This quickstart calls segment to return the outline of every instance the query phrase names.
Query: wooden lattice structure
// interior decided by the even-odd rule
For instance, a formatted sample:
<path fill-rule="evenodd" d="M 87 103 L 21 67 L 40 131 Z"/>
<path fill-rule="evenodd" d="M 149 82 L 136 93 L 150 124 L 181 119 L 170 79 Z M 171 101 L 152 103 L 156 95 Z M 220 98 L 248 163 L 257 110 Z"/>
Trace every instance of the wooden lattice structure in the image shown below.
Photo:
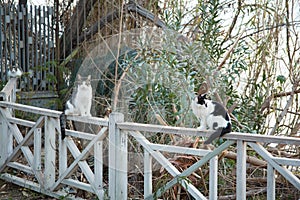
<path fill-rule="evenodd" d="M 63 138 L 59 119 L 62 112 L 14 103 L 16 79 L 11 79 L 7 86 L 1 91 L 0 114 L 0 178 L 24 187 L 58 198 L 80 199 L 77 192 L 71 192 L 70 188 L 76 191 L 81 190 L 91 194 L 86 198 L 113 199 L 119 200 L 128 198 L 128 177 L 129 173 L 128 166 L 133 163 L 129 160 L 128 144 L 131 139 L 142 147 L 143 167 L 143 192 L 139 197 L 145 199 L 156 199 L 175 186 L 180 187 L 196 199 L 218 199 L 218 157 L 222 156 L 223 152 L 231 146 L 237 144 L 236 181 L 236 199 L 246 199 L 247 193 L 247 163 L 252 161 L 247 155 L 247 148 L 251 148 L 260 155 L 267 164 L 267 187 L 264 191 L 267 195 L 267 200 L 276 199 L 276 181 L 278 177 L 275 172 L 277 172 L 289 182 L 294 187 L 300 191 L 300 181 L 297 175 L 300 165 L 300 158 L 286 158 L 272 155 L 259 143 L 272 143 L 287 144 L 298 148 L 300 144 L 300 138 L 272 136 L 242 133 L 231 133 L 223 137 L 228 140 L 214 150 L 200 149 L 155 143 L 151 142 L 145 137 L 145 133 L 157 133 L 192 136 L 209 136 L 208 132 L 201 132 L 196 129 L 124 122 L 124 115 L 120 113 L 111 113 L 109 119 L 90 117 L 78 117 L 66 116 L 69 120 L 98 126 L 96 134 L 89 132 L 83 132 L 67 129 Z M 204 195 L 202 190 L 196 187 L 190 179 L 190 175 L 209 162 L 209 179 L 208 183 L 209 195 Z M 163 152 L 197 156 L 198 160 L 186 169 L 179 171 Z M 153 164 L 155 160 L 172 178 L 154 191 L 153 182 Z M 108 178 L 104 172 L 104 142 L 108 140 Z M 26 119 L 15 116 L 15 111 L 21 111 L 34 114 L 38 118 Z M 85 140 L 87 145 L 82 148 L 76 144 L 77 139 Z M 94 164 L 90 166 L 88 158 L 94 159 Z M 20 127 L 27 127 L 25 130 Z M 291 169 L 286 166 L 293 166 Z"/>

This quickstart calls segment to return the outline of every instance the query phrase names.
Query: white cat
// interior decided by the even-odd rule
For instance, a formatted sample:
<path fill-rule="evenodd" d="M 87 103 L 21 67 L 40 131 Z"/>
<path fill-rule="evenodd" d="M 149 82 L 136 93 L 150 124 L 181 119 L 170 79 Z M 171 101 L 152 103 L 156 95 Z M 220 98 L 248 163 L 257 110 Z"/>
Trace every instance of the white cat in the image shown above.
<path fill-rule="evenodd" d="M 211 136 L 204 142 L 204 144 L 208 144 L 210 143 L 215 139 L 222 136 L 227 133 L 231 132 L 231 128 L 232 126 L 231 121 L 229 115 L 224 107 L 220 103 L 212 101 L 206 98 L 206 93 L 205 95 L 203 92 L 194 98 L 191 105 L 193 112 L 200 121 L 201 126 L 197 128 L 202 131 L 205 130 L 213 130 L 216 132 L 213 132 Z"/>
<path fill-rule="evenodd" d="M 67 100 L 65 114 L 70 115 L 89 116 L 91 116 L 90 109 L 91 111 L 92 99 L 92 94 L 91 79 L 91 75 L 89 75 L 85 81 L 83 81 L 81 75 L 78 74 L 77 79 L 78 77 L 78 82 L 79 82 L 75 92 L 74 93 L 76 94 L 73 94 L 74 98 L 73 98 L 71 103 L 70 99 L 68 102 Z"/>

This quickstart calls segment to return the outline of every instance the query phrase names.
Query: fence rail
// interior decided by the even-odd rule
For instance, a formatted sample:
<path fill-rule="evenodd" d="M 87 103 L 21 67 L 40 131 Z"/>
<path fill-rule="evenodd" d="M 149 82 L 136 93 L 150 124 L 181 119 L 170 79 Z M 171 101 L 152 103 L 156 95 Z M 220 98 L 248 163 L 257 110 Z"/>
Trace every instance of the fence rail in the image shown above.
<path fill-rule="evenodd" d="M 267 163 L 267 199 L 275 199 L 276 178 L 275 171 L 279 173 L 296 188 L 300 191 L 300 181 L 298 177 L 284 166 L 289 165 L 300 167 L 300 159 L 276 157 L 270 154 L 261 144 L 266 143 L 279 143 L 300 146 L 300 138 L 296 138 L 239 133 L 230 133 L 223 137 L 228 140 L 214 150 L 199 149 L 152 143 L 145 137 L 145 133 L 176 134 L 194 136 L 207 136 L 209 132 L 200 132 L 196 129 L 124 122 L 124 116 L 120 113 L 111 113 L 109 119 L 91 117 L 87 118 L 75 116 L 66 116 L 75 123 L 88 124 L 89 128 L 94 126 L 93 131 L 75 131 L 70 129 L 66 129 L 66 137 L 62 137 L 59 119 L 61 112 L 14 103 L 12 98 L 4 98 L 0 103 L 0 178 L 27 188 L 58 198 L 64 197 L 71 198 L 79 198 L 71 194 L 69 188 L 79 189 L 92 193 L 100 199 L 128 199 L 128 142 L 130 138 L 143 147 L 144 185 L 144 199 L 156 199 L 174 186 L 179 184 L 192 196 L 196 199 L 218 199 L 218 156 L 236 142 L 237 146 L 236 199 L 246 199 L 247 148 L 251 148 L 261 156 Z M 187 177 L 207 163 L 209 163 L 209 196 L 205 196 Z M 181 172 L 173 165 L 163 152 L 178 153 L 198 156 L 200 159 L 189 167 Z M 174 178 L 153 192 L 152 178 L 154 160 L 159 164 Z M 108 181 L 105 177 L 104 170 L 104 159 L 105 153 L 104 146 L 106 139 L 108 143 Z M 25 119 L 16 115 L 17 111 L 33 114 L 31 119 Z M 20 171 L 27 176 L 19 176 L 9 169 Z M 84 140 L 86 144 L 81 147 L 75 141 Z M 84 179 L 78 179 L 78 168 L 83 175 Z M 92 168 L 89 163 L 89 158 L 93 158 L 94 164 Z M 4 93 L 14 95 L 5 89 Z"/>

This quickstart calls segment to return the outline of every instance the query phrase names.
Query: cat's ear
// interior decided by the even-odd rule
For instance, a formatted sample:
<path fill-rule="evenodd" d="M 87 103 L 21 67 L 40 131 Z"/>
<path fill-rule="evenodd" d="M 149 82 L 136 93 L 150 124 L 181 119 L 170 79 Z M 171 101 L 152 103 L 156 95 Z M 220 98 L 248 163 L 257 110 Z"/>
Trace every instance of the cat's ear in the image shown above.
<path fill-rule="evenodd" d="M 79 74 L 78 73 L 77 77 L 80 82 L 82 79 L 81 75 Z"/>
<path fill-rule="evenodd" d="M 204 84 L 203 82 L 201 86 L 200 86 L 198 91 L 198 95 L 206 94 L 208 92 L 209 88 L 207 83 L 205 81 Z"/>
<path fill-rule="evenodd" d="M 91 80 L 91 75 L 88 75 L 87 80 L 91 81 L 89 80 Z"/>

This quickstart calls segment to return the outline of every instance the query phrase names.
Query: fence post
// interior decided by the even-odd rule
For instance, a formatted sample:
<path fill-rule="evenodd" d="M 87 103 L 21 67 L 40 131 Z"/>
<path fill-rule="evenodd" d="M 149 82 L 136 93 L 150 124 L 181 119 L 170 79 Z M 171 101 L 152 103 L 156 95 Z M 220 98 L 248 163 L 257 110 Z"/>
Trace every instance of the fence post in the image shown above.
<path fill-rule="evenodd" d="M 236 173 L 237 177 L 236 184 L 237 184 L 236 189 L 236 199 L 241 200 L 246 200 L 246 142 L 242 141 L 243 140 L 238 140 L 237 143 L 237 156 Z"/>
<path fill-rule="evenodd" d="M 210 159 L 209 170 L 209 199 L 218 199 L 218 156 L 216 156 Z"/>
<path fill-rule="evenodd" d="M 276 184 L 275 177 L 274 169 L 271 165 L 271 164 L 268 163 L 267 168 L 267 200 L 275 200 L 275 188 Z"/>
<path fill-rule="evenodd" d="M 4 115 L 0 113 L 0 150 L 0 167 L 4 164 L 9 155 L 12 153 L 13 149 L 13 139 L 12 132 L 10 131 L 8 126 L 5 121 L 5 116 L 2 116 Z"/>
<path fill-rule="evenodd" d="M 123 200 L 127 199 L 127 182 L 128 184 L 127 175 L 127 156 L 128 158 L 127 149 L 127 133 L 118 129 L 117 124 L 124 121 L 124 116 L 122 113 L 118 113 L 112 112 L 109 117 L 109 193 L 110 199 L 115 200 Z"/>
<path fill-rule="evenodd" d="M 152 157 L 150 153 L 144 148 L 144 198 L 146 198 L 152 194 Z"/>
<path fill-rule="evenodd" d="M 55 161 L 56 155 L 56 138 L 55 123 L 58 123 L 58 119 L 56 120 L 50 117 L 45 117 L 45 189 L 50 189 L 55 182 L 55 180 L 56 172 L 55 174 L 56 164 L 56 159 Z"/>

